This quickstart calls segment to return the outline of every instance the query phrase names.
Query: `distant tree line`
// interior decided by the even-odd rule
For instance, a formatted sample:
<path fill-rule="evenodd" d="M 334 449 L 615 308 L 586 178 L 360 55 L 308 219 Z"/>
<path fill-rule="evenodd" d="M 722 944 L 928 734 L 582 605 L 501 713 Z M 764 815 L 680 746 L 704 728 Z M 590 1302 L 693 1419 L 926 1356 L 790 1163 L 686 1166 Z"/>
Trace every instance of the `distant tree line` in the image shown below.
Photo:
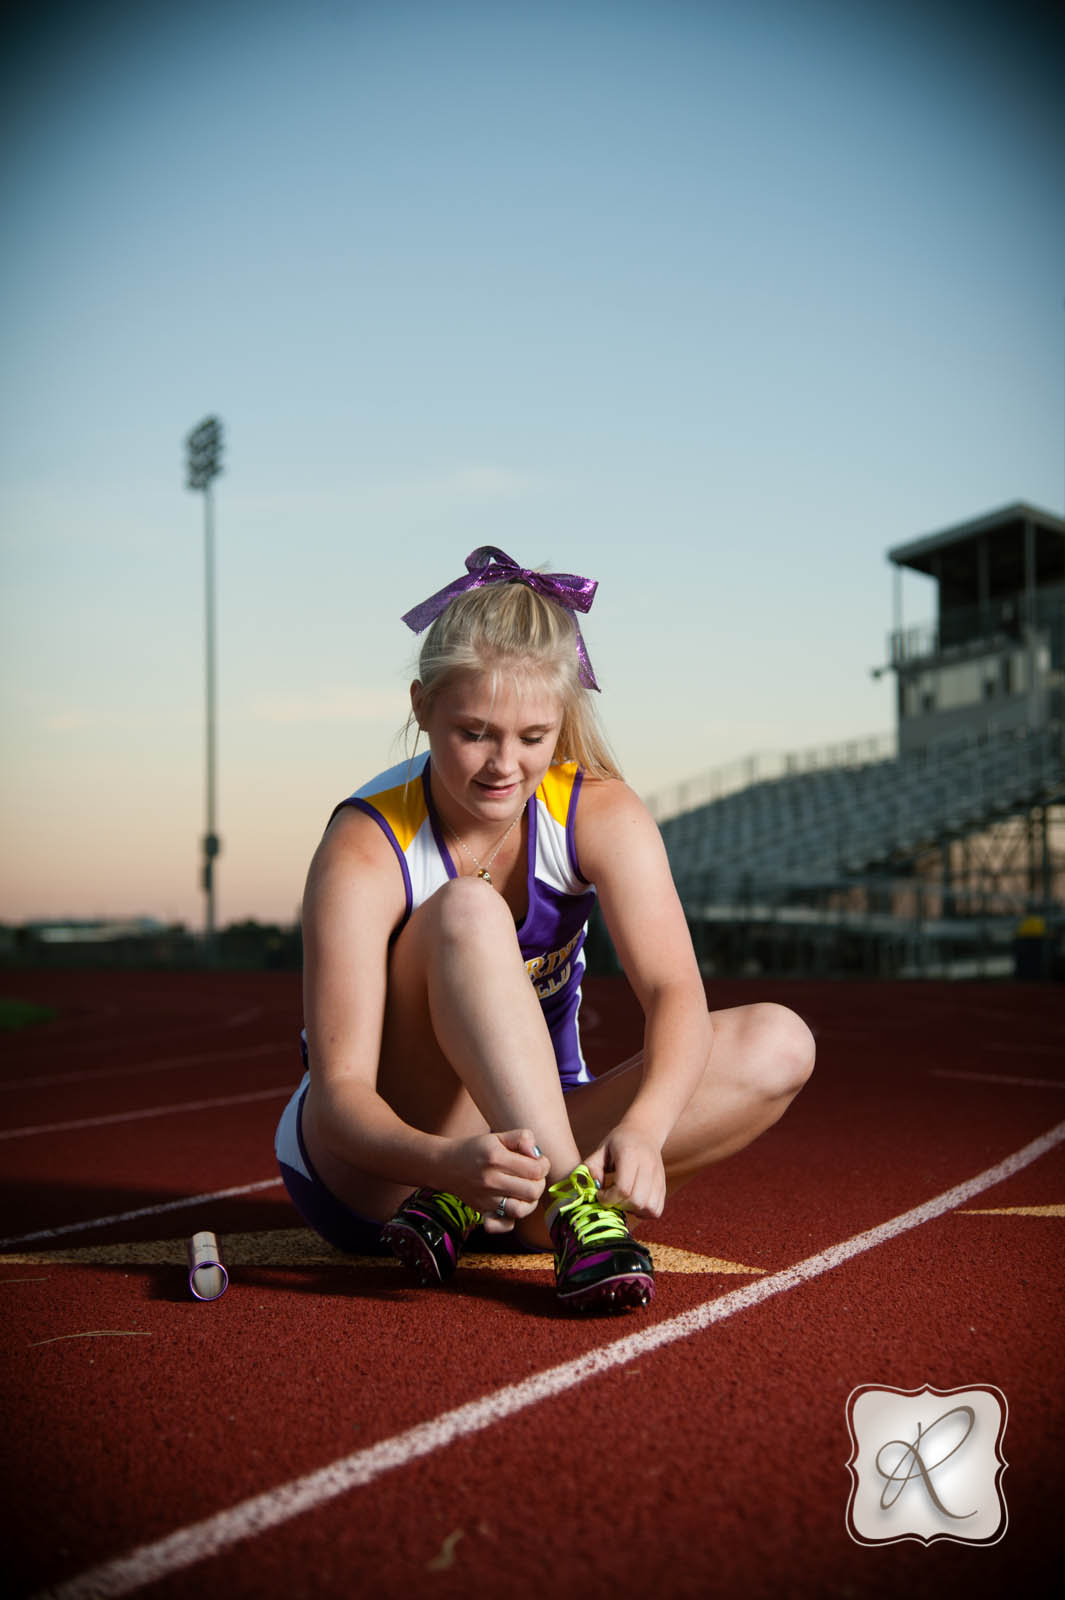
<path fill-rule="evenodd" d="M 131 926 L 115 923 L 35 923 L 0 927 L 0 967 L 150 967 L 199 968 L 210 966 L 226 970 L 299 970 L 302 962 L 301 928 L 248 919 L 228 925 L 216 933 L 212 946 L 183 924 Z"/>

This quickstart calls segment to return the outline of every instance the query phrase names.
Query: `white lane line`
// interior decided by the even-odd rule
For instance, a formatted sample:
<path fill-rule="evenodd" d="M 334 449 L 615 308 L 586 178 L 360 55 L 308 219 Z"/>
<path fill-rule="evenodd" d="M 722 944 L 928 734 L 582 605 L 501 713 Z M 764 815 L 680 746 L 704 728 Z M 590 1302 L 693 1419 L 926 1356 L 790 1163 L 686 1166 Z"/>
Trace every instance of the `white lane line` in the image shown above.
<path fill-rule="evenodd" d="M 466 1404 L 180 1530 L 41 1593 L 35 1600 L 111 1600 L 211 1557 L 234 1544 L 263 1533 L 334 1498 L 569 1389 L 725 1319 L 842 1265 L 845 1261 L 952 1210 L 1034 1162 L 1065 1139 L 1065 1121 L 1003 1161 L 920 1206 L 789 1267 L 679 1315 Z"/>
<path fill-rule="evenodd" d="M 254 1005 L 227 1018 L 222 1026 L 229 1027 L 238 1027 L 256 1019 L 263 1014 L 263 1007 L 259 1005 Z"/>
<path fill-rule="evenodd" d="M 930 1069 L 930 1075 L 944 1078 L 991 1084 L 1024 1087 L 1051 1088 L 1060 1090 L 1065 1089 L 1065 1081 L 1005 1074 L 998 1074 L 958 1069 Z"/>
<path fill-rule="evenodd" d="M 130 1066 L 104 1067 L 97 1069 L 84 1069 L 58 1074 L 34 1075 L 0 1083 L 0 1091 L 24 1090 L 172 1070 L 185 1067 L 194 1067 L 262 1056 L 274 1053 L 288 1053 L 294 1060 L 298 1059 L 295 1050 L 275 1042 L 252 1046 L 159 1059 Z"/>
<path fill-rule="evenodd" d="M 137 1208 L 114 1214 L 87 1219 L 0 1240 L 0 1249 L 7 1249 L 40 1240 L 56 1238 L 75 1233 L 188 1208 L 201 1204 L 248 1194 L 282 1185 L 282 1179 L 279 1177 L 182 1198 L 177 1200 Z"/>
<path fill-rule="evenodd" d="M 177 1114 L 231 1106 L 291 1095 L 295 1085 L 290 1082 L 285 1085 L 238 1095 L 176 1104 L 51 1124 L 26 1126 L 0 1131 L 0 1141 L 25 1137 L 99 1127 Z"/>

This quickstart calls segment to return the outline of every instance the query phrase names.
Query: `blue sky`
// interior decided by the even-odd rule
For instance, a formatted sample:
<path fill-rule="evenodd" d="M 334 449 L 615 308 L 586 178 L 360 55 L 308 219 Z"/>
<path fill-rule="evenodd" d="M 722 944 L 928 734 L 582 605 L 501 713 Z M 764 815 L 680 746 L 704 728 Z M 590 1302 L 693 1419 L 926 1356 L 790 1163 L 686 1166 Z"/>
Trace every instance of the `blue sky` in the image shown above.
<path fill-rule="evenodd" d="M 334 801 L 396 758 L 415 646 L 398 616 L 460 571 L 479 543 L 601 580 L 585 632 L 601 684 L 603 721 L 632 783 L 645 794 L 750 752 L 797 749 L 892 728 L 891 680 L 872 681 L 892 619 L 888 547 L 1021 498 L 1060 513 L 1065 492 L 1065 143 L 1061 35 L 1038 6 L 649 3 L 332 3 L 44 4 L 18 6 L 3 75 L 3 385 L 0 460 L 4 747 L 0 917 L 146 913 L 198 922 L 203 795 L 202 512 L 183 484 L 183 436 L 209 412 L 223 419 L 227 469 L 218 484 L 220 918 L 292 918 L 310 853 Z M 925 621 L 932 599 L 917 577 L 905 589 L 906 620 Z"/>

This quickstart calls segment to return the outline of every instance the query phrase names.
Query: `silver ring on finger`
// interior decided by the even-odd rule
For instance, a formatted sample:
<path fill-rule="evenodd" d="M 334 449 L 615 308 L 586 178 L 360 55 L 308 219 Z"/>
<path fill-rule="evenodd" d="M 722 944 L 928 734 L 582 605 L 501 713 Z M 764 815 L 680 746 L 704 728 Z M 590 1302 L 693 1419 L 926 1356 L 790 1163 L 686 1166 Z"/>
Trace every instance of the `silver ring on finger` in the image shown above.
<path fill-rule="evenodd" d="M 506 1219 L 506 1196 L 500 1198 L 495 1214 L 498 1219 Z"/>

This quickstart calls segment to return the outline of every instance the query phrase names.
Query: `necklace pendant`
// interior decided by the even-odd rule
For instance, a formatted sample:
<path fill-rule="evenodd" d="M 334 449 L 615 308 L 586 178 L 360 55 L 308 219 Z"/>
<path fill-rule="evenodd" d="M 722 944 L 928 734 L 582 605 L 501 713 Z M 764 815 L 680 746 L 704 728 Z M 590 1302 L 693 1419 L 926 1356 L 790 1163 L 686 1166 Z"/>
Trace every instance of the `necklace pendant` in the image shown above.
<path fill-rule="evenodd" d="M 477 876 L 490 885 L 492 884 L 492 879 L 489 871 L 485 868 L 480 868 L 478 871 Z"/>

